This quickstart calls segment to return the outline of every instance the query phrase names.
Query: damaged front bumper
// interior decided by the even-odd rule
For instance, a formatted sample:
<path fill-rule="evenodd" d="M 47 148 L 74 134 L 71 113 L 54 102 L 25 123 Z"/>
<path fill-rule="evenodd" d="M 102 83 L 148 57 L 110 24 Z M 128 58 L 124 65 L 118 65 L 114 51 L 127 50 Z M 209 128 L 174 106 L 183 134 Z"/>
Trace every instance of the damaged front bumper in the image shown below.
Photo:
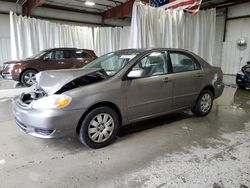
<path fill-rule="evenodd" d="M 36 110 L 31 108 L 26 105 L 23 105 L 19 98 L 13 102 L 13 113 L 15 117 L 16 123 L 21 130 L 26 133 L 33 136 L 41 138 L 55 138 L 63 136 L 74 133 L 76 133 L 76 129 L 79 121 L 81 117 L 85 111 L 84 109 L 74 110 Z"/>

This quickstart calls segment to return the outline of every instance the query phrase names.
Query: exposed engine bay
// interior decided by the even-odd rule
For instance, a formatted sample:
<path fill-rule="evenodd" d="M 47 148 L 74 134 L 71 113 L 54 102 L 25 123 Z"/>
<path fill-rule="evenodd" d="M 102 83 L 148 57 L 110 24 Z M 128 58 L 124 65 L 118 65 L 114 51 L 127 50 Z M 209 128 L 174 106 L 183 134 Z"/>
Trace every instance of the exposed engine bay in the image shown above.
<path fill-rule="evenodd" d="M 85 75 L 79 77 L 61 86 L 61 88 L 54 93 L 51 94 L 61 94 L 67 91 L 78 88 L 84 86 L 100 82 L 109 78 L 109 77 L 105 72 L 104 70 L 100 70 L 100 71 L 95 72 Z M 32 88 L 30 92 L 28 93 L 22 93 L 19 99 L 22 104 L 26 106 L 30 104 L 33 100 L 37 100 L 49 95 L 49 92 L 47 92 L 44 90 L 42 85 L 36 84 L 31 87 Z"/>
<path fill-rule="evenodd" d="M 80 77 L 70 82 L 65 85 L 59 90 L 54 94 L 61 94 L 67 91 L 80 87 L 95 83 L 102 81 L 107 79 L 108 77 L 105 73 L 105 71 L 99 71 L 101 72 L 96 72 L 91 74 Z"/>

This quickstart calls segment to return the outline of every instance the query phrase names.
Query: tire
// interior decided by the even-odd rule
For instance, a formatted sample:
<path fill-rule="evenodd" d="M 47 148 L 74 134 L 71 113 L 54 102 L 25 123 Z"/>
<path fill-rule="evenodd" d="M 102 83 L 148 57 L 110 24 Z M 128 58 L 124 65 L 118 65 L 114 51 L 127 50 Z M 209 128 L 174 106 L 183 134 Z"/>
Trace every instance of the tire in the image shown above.
<path fill-rule="evenodd" d="M 98 107 L 90 112 L 81 120 L 80 121 L 80 129 L 78 132 L 78 137 L 81 143 L 91 148 L 96 149 L 104 147 L 110 144 L 116 139 L 116 135 L 119 127 L 119 121 L 118 114 L 112 109 L 108 107 Z M 105 124 L 106 121 L 106 126 Z"/>
<path fill-rule="evenodd" d="M 213 95 L 211 91 L 209 90 L 203 90 L 200 94 L 194 107 L 192 110 L 193 113 L 197 116 L 205 116 L 210 113 L 211 110 L 213 105 Z"/>
<path fill-rule="evenodd" d="M 23 72 L 21 76 L 21 82 L 23 85 L 28 87 L 34 84 L 35 82 L 35 76 L 37 73 L 37 71 L 33 70 L 27 70 Z"/>
<path fill-rule="evenodd" d="M 244 90 L 245 90 L 247 89 L 243 86 L 239 86 L 238 84 L 238 88 Z"/>

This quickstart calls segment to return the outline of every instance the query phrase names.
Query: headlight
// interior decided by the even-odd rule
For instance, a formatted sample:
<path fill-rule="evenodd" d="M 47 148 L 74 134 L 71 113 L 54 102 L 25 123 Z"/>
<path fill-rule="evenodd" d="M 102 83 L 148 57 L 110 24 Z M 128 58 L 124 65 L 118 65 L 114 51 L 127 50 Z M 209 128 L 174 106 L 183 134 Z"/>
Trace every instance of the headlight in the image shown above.
<path fill-rule="evenodd" d="M 7 66 L 8 68 L 12 68 L 16 65 L 14 64 L 8 64 Z"/>
<path fill-rule="evenodd" d="M 69 105 L 72 100 L 72 98 L 66 95 L 52 95 L 50 96 L 44 97 L 40 99 L 36 100 L 33 101 L 32 106 L 33 109 L 45 110 L 48 109 L 60 109 L 64 108 Z"/>
<path fill-rule="evenodd" d="M 237 74 L 244 76 L 244 73 L 241 71 L 240 70 Z"/>

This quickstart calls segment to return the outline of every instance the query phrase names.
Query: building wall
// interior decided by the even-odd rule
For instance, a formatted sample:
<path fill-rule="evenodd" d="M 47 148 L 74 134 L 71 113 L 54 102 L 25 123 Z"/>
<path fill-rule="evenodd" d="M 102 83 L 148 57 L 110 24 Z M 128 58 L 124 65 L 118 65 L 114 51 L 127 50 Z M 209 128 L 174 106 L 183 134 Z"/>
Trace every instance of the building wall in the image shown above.
<path fill-rule="evenodd" d="M 0 67 L 3 63 L 4 62 L 10 60 L 11 55 L 10 52 L 10 29 L 9 16 L 4 14 L 0 14 Z"/>
<path fill-rule="evenodd" d="M 216 47 L 216 51 L 222 49 L 221 58 L 221 66 L 225 74 L 236 74 L 245 63 L 250 60 L 250 10 L 250 3 L 245 3 L 239 5 L 230 7 L 228 10 L 228 18 L 231 18 L 227 22 L 226 29 L 226 37 L 224 42 L 223 42 L 221 47 L 217 46 Z M 247 40 L 247 46 L 243 48 L 238 47 L 237 45 L 237 41 L 242 38 L 243 38 Z M 249 17 L 247 17 L 236 19 L 232 19 L 233 18 L 240 17 L 242 16 L 249 16 Z M 217 35 L 221 35 L 218 32 Z"/>
<path fill-rule="evenodd" d="M 222 62 L 222 55 L 221 57 L 222 51 L 223 42 L 224 32 L 225 18 L 225 14 L 224 16 L 223 12 L 218 13 L 220 14 L 217 13 L 216 22 L 216 32 L 215 47 L 213 61 L 213 65 L 216 66 L 221 67 Z"/>
<path fill-rule="evenodd" d="M 244 3 L 242 4 L 237 5 L 230 7 L 229 6 L 228 12 L 228 16 L 229 18 L 234 17 L 249 15 L 250 15 L 250 3 Z"/>

